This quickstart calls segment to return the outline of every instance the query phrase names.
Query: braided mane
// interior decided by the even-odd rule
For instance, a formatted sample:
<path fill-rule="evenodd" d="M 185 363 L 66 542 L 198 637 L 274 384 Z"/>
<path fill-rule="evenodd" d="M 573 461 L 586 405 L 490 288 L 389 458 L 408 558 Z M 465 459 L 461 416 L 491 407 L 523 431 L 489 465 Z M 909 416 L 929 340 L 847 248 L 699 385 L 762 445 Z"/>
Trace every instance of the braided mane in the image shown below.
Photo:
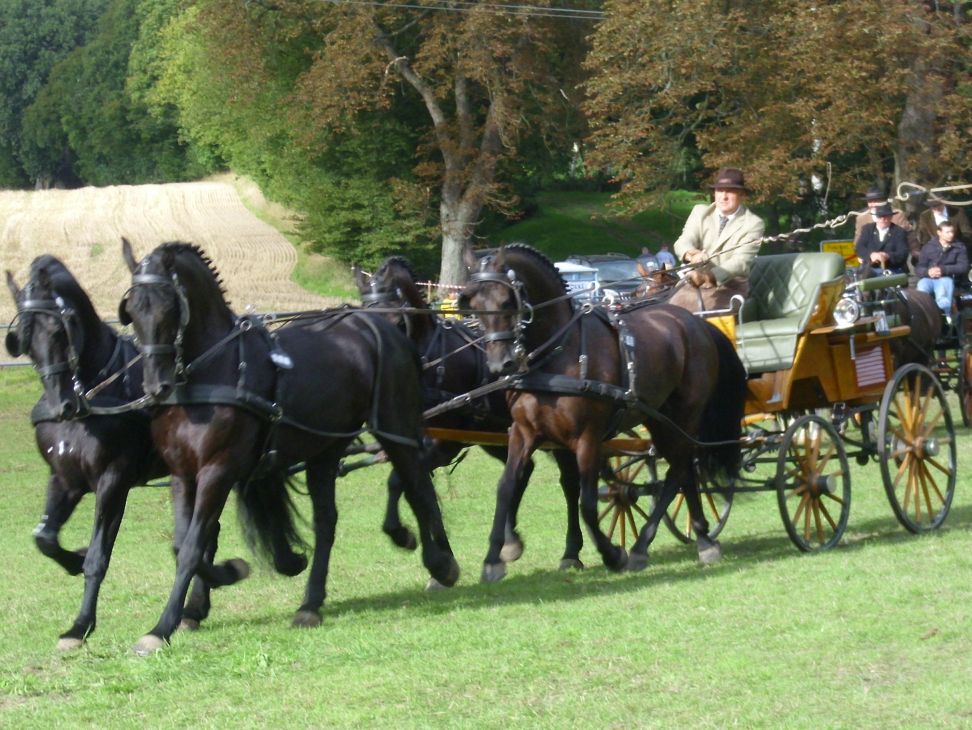
<path fill-rule="evenodd" d="M 179 241 L 161 243 L 156 249 L 160 252 L 170 251 L 177 256 L 183 253 L 188 253 L 192 254 L 200 260 L 208 270 L 212 276 L 218 288 L 224 299 L 228 296 L 222 278 L 211 259 L 198 245 L 191 243 Z"/>
<path fill-rule="evenodd" d="M 560 284 L 564 292 L 566 292 L 566 285 L 560 273 L 552 261 L 544 254 L 537 249 L 525 243 L 518 242 L 504 245 L 505 250 L 522 253 L 532 258 L 549 270 Z"/>

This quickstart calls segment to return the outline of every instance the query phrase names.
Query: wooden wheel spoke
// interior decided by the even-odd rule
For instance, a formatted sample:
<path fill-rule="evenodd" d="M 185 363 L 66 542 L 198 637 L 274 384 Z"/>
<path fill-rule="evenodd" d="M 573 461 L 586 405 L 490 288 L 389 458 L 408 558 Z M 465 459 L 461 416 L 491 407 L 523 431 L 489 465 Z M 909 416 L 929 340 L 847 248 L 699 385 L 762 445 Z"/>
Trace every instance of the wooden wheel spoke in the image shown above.
<path fill-rule="evenodd" d="M 830 514 L 823 501 L 821 500 L 818 505 L 820 511 L 829 524 L 835 534 L 838 530 L 837 525 Z"/>
<path fill-rule="evenodd" d="M 826 540 L 823 529 L 820 513 L 820 501 L 815 499 L 812 503 L 813 513 L 817 536 L 819 543 L 822 544 L 826 542 Z"/>
<path fill-rule="evenodd" d="M 706 494 L 705 497 L 708 503 L 713 515 L 716 519 L 718 521 L 721 515 L 721 511 L 719 507 L 716 503 L 714 496 L 711 494 Z"/>
<path fill-rule="evenodd" d="M 944 505 L 947 501 L 940 490 L 934 477 L 928 469 L 926 464 L 922 463 L 921 462 L 920 467 L 922 471 L 923 484 L 930 485 L 938 499 L 940 505 Z M 929 504 L 929 512 L 931 508 Z"/>
<path fill-rule="evenodd" d="M 924 463 L 932 465 L 940 471 L 947 476 L 951 476 L 952 471 L 945 466 L 940 463 L 935 459 L 930 457 L 926 457 L 923 461 Z"/>
<path fill-rule="evenodd" d="M 921 489 L 921 497 L 923 497 L 926 509 L 926 515 L 929 520 L 933 519 L 935 512 L 932 507 L 929 489 L 928 480 L 926 479 L 927 471 L 923 465 L 919 463 L 918 478 Z"/>
<path fill-rule="evenodd" d="M 636 504 L 632 504 L 632 508 L 639 513 L 639 514 L 646 522 L 650 521 L 650 517 L 640 506 Z"/>
<path fill-rule="evenodd" d="M 825 472 L 826 467 L 830 460 L 835 454 L 837 451 L 837 447 L 836 443 L 831 442 L 830 447 L 827 451 L 827 453 L 819 459 L 816 471 L 821 474 Z"/>
<path fill-rule="evenodd" d="M 604 508 L 599 514 L 598 518 L 598 522 L 602 521 L 607 513 L 616 507 L 613 497 L 608 497 L 608 504 Z"/>
<path fill-rule="evenodd" d="M 621 510 L 619 509 L 615 509 L 607 536 L 610 541 L 613 537 L 618 521 Z M 623 531 L 623 525 L 622 528 Z"/>
<path fill-rule="evenodd" d="M 630 508 L 626 510 L 626 515 L 630 525 L 631 530 L 632 542 L 637 540 L 639 536 L 639 531 L 637 527 L 634 519 L 632 510 Z"/>
<path fill-rule="evenodd" d="M 801 499 L 793 516 L 792 521 L 794 525 L 799 522 L 802 513 L 804 509 L 809 498 L 809 494 L 803 493 Z"/>
<path fill-rule="evenodd" d="M 681 509 L 684 503 L 685 499 L 683 494 L 680 491 L 676 496 L 669 508 L 671 518 L 673 522 L 677 520 Z"/>
<path fill-rule="evenodd" d="M 804 499 L 805 509 L 803 510 L 804 522 L 804 540 L 808 543 L 810 542 L 811 526 L 812 499 L 808 493 Z"/>
<path fill-rule="evenodd" d="M 841 505 L 845 504 L 844 503 L 844 499 L 842 496 L 827 492 L 824 496 L 833 501 Z"/>
<path fill-rule="evenodd" d="M 911 452 L 906 452 L 893 481 L 893 485 L 896 490 L 902 475 L 908 470 L 908 466 L 914 456 Z"/>
<path fill-rule="evenodd" d="M 629 469 L 630 475 L 625 479 L 629 483 L 633 483 L 634 481 L 645 467 L 647 463 L 645 459 L 638 459 Z"/>

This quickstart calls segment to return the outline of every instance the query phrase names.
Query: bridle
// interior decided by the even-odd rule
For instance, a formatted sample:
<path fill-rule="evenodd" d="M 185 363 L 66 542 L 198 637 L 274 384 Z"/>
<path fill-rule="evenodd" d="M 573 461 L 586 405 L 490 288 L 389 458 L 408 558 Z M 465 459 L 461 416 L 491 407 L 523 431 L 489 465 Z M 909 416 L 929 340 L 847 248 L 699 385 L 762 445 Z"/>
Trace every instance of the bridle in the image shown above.
<path fill-rule="evenodd" d="M 484 334 L 482 338 L 483 342 L 487 344 L 494 342 L 513 342 L 513 356 L 522 364 L 526 357 L 526 348 L 524 340 L 525 327 L 534 321 L 534 307 L 526 300 L 523 283 L 518 278 L 514 270 L 510 269 L 505 273 L 484 270 L 490 264 L 491 256 L 481 260 L 480 270 L 470 274 L 469 281 L 474 284 L 495 283 L 508 288 L 512 293 L 516 303 L 515 316 L 511 330 L 502 330 Z"/>
<path fill-rule="evenodd" d="M 43 381 L 65 373 L 70 373 L 72 388 L 78 415 L 88 413 L 89 407 L 84 394 L 85 390 L 80 378 L 79 367 L 79 353 L 84 344 L 76 342 L 74 332 L 81 332 L 80 328 L 72 326 L 76 321 L 76 314 L 73 308 L 68 307 L 62 297 L 56 294 L 50 298 L 33 298 L 31 293 L 32 285 L 28 285 L 25 299 L 17 304 L 17 313 L 7 329 L 13 330 L 20 319 L 21 323 L 20 330 L 23 347 L 32 340 L 33 318 L 25 316 L 42 314 L 53 318 L 64 331 L 66 343 L 66 359 L 43 366 L 32 365 Z"/>
<path fill-rule="evenodd" d="M 160 286 L 172 289 L 175 295 L 179 311 L 179 324 L 172 344 L 152 344 L 138 343 L 139 350 L 147 357 L 173 355 L 177 380 L 184 381 L 186 372 L 182 346 L 185 332 L 190 320 L 190 310 L 188 298 L 185 291 L 178 278 L 177 272 L 173 271 L 169 276 L 158 274 L 135 274 L 132 278 L 132 284 L 123 297 L 125 302 L 133 290 L 140 286 Z"/>

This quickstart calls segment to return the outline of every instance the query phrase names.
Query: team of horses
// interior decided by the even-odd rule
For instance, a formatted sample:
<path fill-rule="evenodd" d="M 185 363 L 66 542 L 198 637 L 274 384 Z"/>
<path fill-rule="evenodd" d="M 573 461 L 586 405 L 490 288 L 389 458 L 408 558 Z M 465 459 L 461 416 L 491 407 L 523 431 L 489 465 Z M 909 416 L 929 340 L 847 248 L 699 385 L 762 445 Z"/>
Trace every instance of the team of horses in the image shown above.
<path fill-rule="evenodd" d="M 29 356 L 44 387 L 32 417 L 38 448 L 51 469 L 43 518 L 33 533 L 38 548 L 72 575 L 84 574 L 85 588 L 78 616 L 58 642 L 61 649 L 79 648 L 95 628 L 97 600 L 131 487 L 167 475 L 174 511 L 175 580 L 160 619 L 135 645 L 136 654 L 153 654 L 180 628 L 197 628 L 210 611 L 210 590 L 246 579 L 251 567 L 240 557 L 216 563 L 221 512 L 234 491 L 249 544 L 284 575 L 307 574 L 304 596 L 293 617 L 295 627 L 320 625 L 336 523 L 335 484 L 341 459 L 357 436 L 369 432 L 392 464 L 384 530 L 397 546 L 420 552 L 432 586 L 451 586 L 460 578 L 431 479 L 432 470 L 455 461 L 461 443 L 424 437 L 425 426 L 508 432 L 507 446 L 483 447 L 504 464 L 481 579 L 498 581 L 525 547 L 516 526 L 519 506 L 534 467 L 532 454 L 552 443 L 566 505 L 567 529 L 561 568 L 581 568 L 582 520 L 605 565 L 612 570 L 641 570 L 668 504 L 680 490 L 686 498 L 701 563 L 718 561 L 722 550 L 709 531 L 700 500 L 699 479 L 729 484 L 739 467 L 746 374 L 731 342 L 706 320 L 650 297 L 614 313 L 576 303 L 550 260 L 532 247 L 515 243 L 479 256 L 467 250 L 469 277 L 458 306 L 478 316 L 475 330 L 430 308 L 406 259 L 392 256 L 371 276 L 355 271 L 364 306 L 297 313 L 269 328 L 261 317 L 232 312 L 213 264 L 198 247 L 185 242 L 164 242 L 139 261 L 126 239 L 121 252 L 133 277 L 117 312 L 135 337 L 122 336 L 99 318 L 87 294 L 64 265 L 51 255 L 36 258 L 22 289 L 7 272 L 7 283 L 18 309 L 5 343 L 12 356 Z M 669 464 L 664 485 L 629 555 L 611 542 L 598 525 L 597 486 L 607 438 L 638 423 L 648 427 L 657 453 Z M 88 548 L 70 551 L 59 544 L 58 533 L 86 492 L 95 494 L 94 526 Z M 292 478 L 303 470 L 311 508 L 309 545 L 297 527 Z M 418 523 L 418 539 L 399 519 L 399 497 L 404 496 Z"/>

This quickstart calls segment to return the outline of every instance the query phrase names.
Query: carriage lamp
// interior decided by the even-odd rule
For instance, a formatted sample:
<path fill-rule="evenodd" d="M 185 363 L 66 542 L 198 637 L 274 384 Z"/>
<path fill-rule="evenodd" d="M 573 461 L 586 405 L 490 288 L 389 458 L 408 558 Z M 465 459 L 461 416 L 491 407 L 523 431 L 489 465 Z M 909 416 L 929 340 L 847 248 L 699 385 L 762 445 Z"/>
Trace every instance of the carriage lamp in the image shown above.
<path fill-rule="evenodd" d="M 852 298 L 845 297 L 840 299 L 835 308 L 833 315 L 838 327 L 850 327 L 861 317 L 861 307 L 859 302 Z"/>

